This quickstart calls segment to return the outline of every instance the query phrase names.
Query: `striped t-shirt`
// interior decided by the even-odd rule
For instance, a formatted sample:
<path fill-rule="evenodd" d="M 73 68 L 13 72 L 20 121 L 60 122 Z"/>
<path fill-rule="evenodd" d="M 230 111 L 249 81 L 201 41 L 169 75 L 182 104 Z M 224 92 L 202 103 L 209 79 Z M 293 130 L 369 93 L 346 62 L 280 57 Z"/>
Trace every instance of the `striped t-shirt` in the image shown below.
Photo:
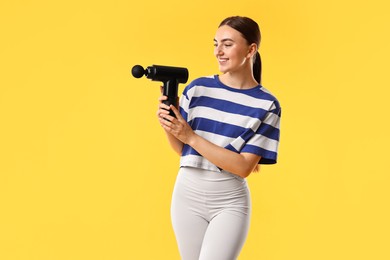
<path fill-rule="evenodd" d="M 237 89 L 227 86 L 220 81 L 218 75 L 199 78 L 191 82 L 184 90 L 180 100 L 180 113 L 196 133 L 211 142 L 217 145 L 238 153 L 243 152 L 256 154 L 261 156 L 259 164 L 272 164 L 276 163 L 279 140 L 279 127 L 280 123 L 281 109 L 278 101 L 270 92 L 260 85 L 250 89 Z M 184 144 L 180 161 L 180 166 L 186 166 L 199 168 L 216 171 L 220 171 L 220 169 L 203 157 L 193 148 L 186 144 Z"/>

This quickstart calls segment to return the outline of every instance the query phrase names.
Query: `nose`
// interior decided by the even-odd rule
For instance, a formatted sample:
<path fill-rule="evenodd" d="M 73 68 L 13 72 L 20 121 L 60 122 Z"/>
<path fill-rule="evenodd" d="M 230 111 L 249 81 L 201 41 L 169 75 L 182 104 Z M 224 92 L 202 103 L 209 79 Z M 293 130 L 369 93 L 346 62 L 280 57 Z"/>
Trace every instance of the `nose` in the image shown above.
<path fill-rule="evenodd" d="M 223 53 L 220 46 L 215 46 L 214 51 L 214 55 L 217 56 L 224 54 Z"/>

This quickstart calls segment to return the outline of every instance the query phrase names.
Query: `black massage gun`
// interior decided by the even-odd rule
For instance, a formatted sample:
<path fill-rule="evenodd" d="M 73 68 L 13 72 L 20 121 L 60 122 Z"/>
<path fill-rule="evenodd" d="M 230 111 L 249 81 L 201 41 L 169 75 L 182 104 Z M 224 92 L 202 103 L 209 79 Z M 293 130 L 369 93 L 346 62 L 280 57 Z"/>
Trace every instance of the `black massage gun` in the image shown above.
<path fill-rule="evenodd" d="M 155 65 L 150 66 L 145 69 L 139 65 L 135 65 L 132 69 L 132 75 L 136 78 L 141 78 L 144 74 L 149 79 L 153 81 L 159 81 L 163 82 L 163 95 L 169 97 L 163 103 L 169 106 L 172 104 L 177 108 L 178 90 L 178 83 L 186 83 L 188 79 L 189 74 L 186 68 L 175 67 Z M 170 115 L 175 116 L 172 110 L 170 110 Z"/>

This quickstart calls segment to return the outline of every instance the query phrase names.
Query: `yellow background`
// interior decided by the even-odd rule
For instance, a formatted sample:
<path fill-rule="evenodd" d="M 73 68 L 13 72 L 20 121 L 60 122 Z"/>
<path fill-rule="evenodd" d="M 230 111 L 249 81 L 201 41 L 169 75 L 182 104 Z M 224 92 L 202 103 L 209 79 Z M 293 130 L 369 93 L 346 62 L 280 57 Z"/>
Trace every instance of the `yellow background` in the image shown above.
<path fill-rule="evenodd" d="M 263 60 L 263 85 L 278 97 L 283 108 L 279 163 L 274 166 L 263 166 L 261 172 L 248 177 L 253 201 L 253 211 L 250 233 L 239 260 L 390 259 L 389 164 L 389 45 L 389 4 L 384 0 L 360 1 L 344 0 L 311 1 L 263 0 L 218 1 L 202 0 L 190 1 L 168 0 L 133 1 L 115 0 L 25 1 L 1 1 L 0 9 L 0 260 L 27 259 L 84 259 L 179 259 L 169 217 L 170 198 L 178 166 L 178 158 L 169 148 L 155 116 L 160 83 L 130 76 L 130 68 L 137 63 L 146 66 L 156 64 L 188 67 L 191 80 L 199 76 L 218 73 L 213 51 L 214 33 L 220 21 L 230 15 L 248 15 L 260 23 L 263 38 L 260 49 Z"/>

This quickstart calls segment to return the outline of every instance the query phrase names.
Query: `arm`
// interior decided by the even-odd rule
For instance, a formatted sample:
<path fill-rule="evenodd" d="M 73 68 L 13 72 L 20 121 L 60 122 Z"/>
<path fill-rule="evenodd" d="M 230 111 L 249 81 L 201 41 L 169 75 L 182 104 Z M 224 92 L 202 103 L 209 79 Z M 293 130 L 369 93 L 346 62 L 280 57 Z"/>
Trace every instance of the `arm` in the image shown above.
<path fill-rule="evenodd" d="M 184 144 L 174 136 L 168 132 L 168 131 L 164 129 L 169 143 L 172 148 L 177 154 L 181 155 Z"/>
<path fill-rule="evenodd" d="M 260 160 L 260 156 L 254 154 L 248 153 L 237 153 L 216 145 L 203 138 L 195 134 L 188 139 L 188 144 L 192 147 L 211 162 L 220 168 L 235 174 L 241 177 L 246 178 L 254 169 Z"/>
<path fill-rule="evenodd" d="M 161 111 L 163 112 L 159 115 L 160 123 L 167 133 L 179 140 L 184 144 L 188 144 L 203 156 L 218 167 L 244 178 L 248 176 L 255 168 L 260 160 L 260 156 L 249 153 L 237 153 L 216 145 L 196 134 L 188 124 L 181 116 L 178 110 L 173 106 L 169 107 L 161 103 L 160 107 L 167 112 Z M 169 112 L 165 109 L 172 109 L 176 116 L 176 118 L 169 116 Z"/>

